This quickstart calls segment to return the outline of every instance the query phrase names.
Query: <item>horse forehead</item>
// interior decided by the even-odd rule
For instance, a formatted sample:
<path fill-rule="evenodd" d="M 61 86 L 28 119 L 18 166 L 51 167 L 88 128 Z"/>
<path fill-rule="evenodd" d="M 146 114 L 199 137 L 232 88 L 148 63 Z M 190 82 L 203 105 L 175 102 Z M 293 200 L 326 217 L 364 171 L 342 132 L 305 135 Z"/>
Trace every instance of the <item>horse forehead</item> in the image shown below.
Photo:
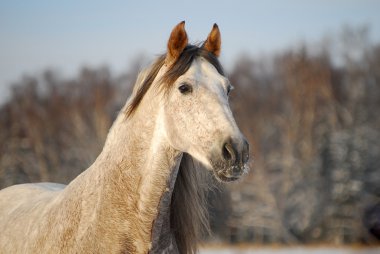
<path fill-rule="evenodd" d="M 216 68 L 209 62 L 203 58 L 199 58 L 195 59 L 188 71 L 187 74 L 197 81 L 201 83 L 205 83 L 204 82 L 208 84 L 213 83 L 224 85 L 229 82 L 227 78 L 226 78 L 218 72 Z"/>

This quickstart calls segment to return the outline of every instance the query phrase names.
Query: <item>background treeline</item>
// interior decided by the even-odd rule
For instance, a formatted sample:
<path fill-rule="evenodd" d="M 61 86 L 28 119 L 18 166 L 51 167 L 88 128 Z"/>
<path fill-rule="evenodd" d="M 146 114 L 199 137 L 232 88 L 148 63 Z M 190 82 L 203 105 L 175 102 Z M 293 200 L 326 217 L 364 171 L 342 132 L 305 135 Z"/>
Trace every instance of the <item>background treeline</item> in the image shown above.
<path fill-rule="evenodd" d="M 303 44 L 269 56 L 255 58 L 243 55 L 228 72 L 230 80 L 235 87 L 230 99 L 233 111 L 240 127 L 250 141 L 254 161 L 251 172 L 242 182 L 219 187 L 219 191 L 210 192 L 210 210 L 213 216 L 212 225 L 215 235 L 210 241 L 269 243 L 379 243 L 380 233 L 380 44 L 370 42 L 366 28 L 351 29 L 346 27 L 338 36 L 312 46 Z M 58 72 L 49 71 L 37 76 L 24 76 L 13 88 L 11 99 L 0 107 L 0 188 L 19 183 L 41 181 L 50 181 L 67 183 L 90 165 L 102 148 L 109 128 L 118 112 L 130 93 L 138 72 L 146 61 L 134 62 L 125 74 L 115 77 L 106 67 L 97 69 L 83 68 L 74 79 L 61 78 Z"/>

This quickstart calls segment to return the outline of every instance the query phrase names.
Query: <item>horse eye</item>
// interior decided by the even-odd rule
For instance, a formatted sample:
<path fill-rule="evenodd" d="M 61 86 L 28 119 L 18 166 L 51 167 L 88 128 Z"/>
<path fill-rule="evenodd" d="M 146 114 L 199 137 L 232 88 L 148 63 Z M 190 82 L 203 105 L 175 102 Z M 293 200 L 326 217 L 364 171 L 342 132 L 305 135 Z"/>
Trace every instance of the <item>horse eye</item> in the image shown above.
<path fill-rule="evenodd" d="M 191 85 L 184 83 L 186 84 L 183 84 L 178 88 L 179 90 L 182 94 L 187 94 L 192 92 L 192 88 Z"/>

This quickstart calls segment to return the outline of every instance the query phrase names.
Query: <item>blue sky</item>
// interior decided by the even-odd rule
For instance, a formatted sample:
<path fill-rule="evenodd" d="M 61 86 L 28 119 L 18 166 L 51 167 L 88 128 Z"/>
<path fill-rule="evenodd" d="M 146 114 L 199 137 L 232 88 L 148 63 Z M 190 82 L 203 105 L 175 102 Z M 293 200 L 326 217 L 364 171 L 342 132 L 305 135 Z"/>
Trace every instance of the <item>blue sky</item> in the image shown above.
<path fill-rule="evenodd" d="M 337 33 L 346 24 L 353 26 L 369 25 L 372 39 L 380 42 L 380 1 L 372 0 L 326 0 L 312 1 L 306 0 L 248 1 L 206 1 L 202 0 L 182 1 L 165 0 L 161 1 L 81 1 L 67 0 L 63 1 L 41 0 L 28 1 L 12 0 L 1 0 L 0 5 L 0 102 L 9 95 L 9 85 L 13 82 L 19 80 L 23 74 L 37 74 L 48 68 L 59 70 L 63 75 L 75 75 L 81 66 L 87 65 L 92 66 L 109 65 L 116 74 L 128 68 L 130 61 L 142 54 L 151 58 L 165 51 L 166 42 L 173 26 L 182 20 L 186 20 L 186 28 L 191 42 L 197 42 L 205 39 L 214 22 L 218 23 L 222 33 L 222 63 L 228 67 L 243 52 L 255 55 L 280 50 L 301 41 L 315 42 L 325 35 Z"/>

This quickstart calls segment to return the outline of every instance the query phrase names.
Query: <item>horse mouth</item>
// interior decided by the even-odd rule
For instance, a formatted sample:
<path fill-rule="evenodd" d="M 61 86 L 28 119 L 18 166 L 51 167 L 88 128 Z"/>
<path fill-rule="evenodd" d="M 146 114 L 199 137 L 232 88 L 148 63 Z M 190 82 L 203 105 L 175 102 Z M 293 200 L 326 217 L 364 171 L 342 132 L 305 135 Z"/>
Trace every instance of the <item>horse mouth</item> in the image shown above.
<path fill-rule="evenodd" d="M 249 171 L 248 165 L 244 164 L 246 165 L 240 166 L 232 166 L 225 168 L 219 169 L 219 170 L 214 168 L 214 175 L 216 178 L 218 180 L 222 182 L 231 182 L 235 181 L 239 179 L 245 174 Z"/>
<path fill-rule="evenodd" d="M 217 180 L 221 181 L 222 182 L 232 182 L 237 180 L 241 177 L 239 176 L 229 176 L 223 173 L 220 173 L 214 172 L 214 174 Z"/>

